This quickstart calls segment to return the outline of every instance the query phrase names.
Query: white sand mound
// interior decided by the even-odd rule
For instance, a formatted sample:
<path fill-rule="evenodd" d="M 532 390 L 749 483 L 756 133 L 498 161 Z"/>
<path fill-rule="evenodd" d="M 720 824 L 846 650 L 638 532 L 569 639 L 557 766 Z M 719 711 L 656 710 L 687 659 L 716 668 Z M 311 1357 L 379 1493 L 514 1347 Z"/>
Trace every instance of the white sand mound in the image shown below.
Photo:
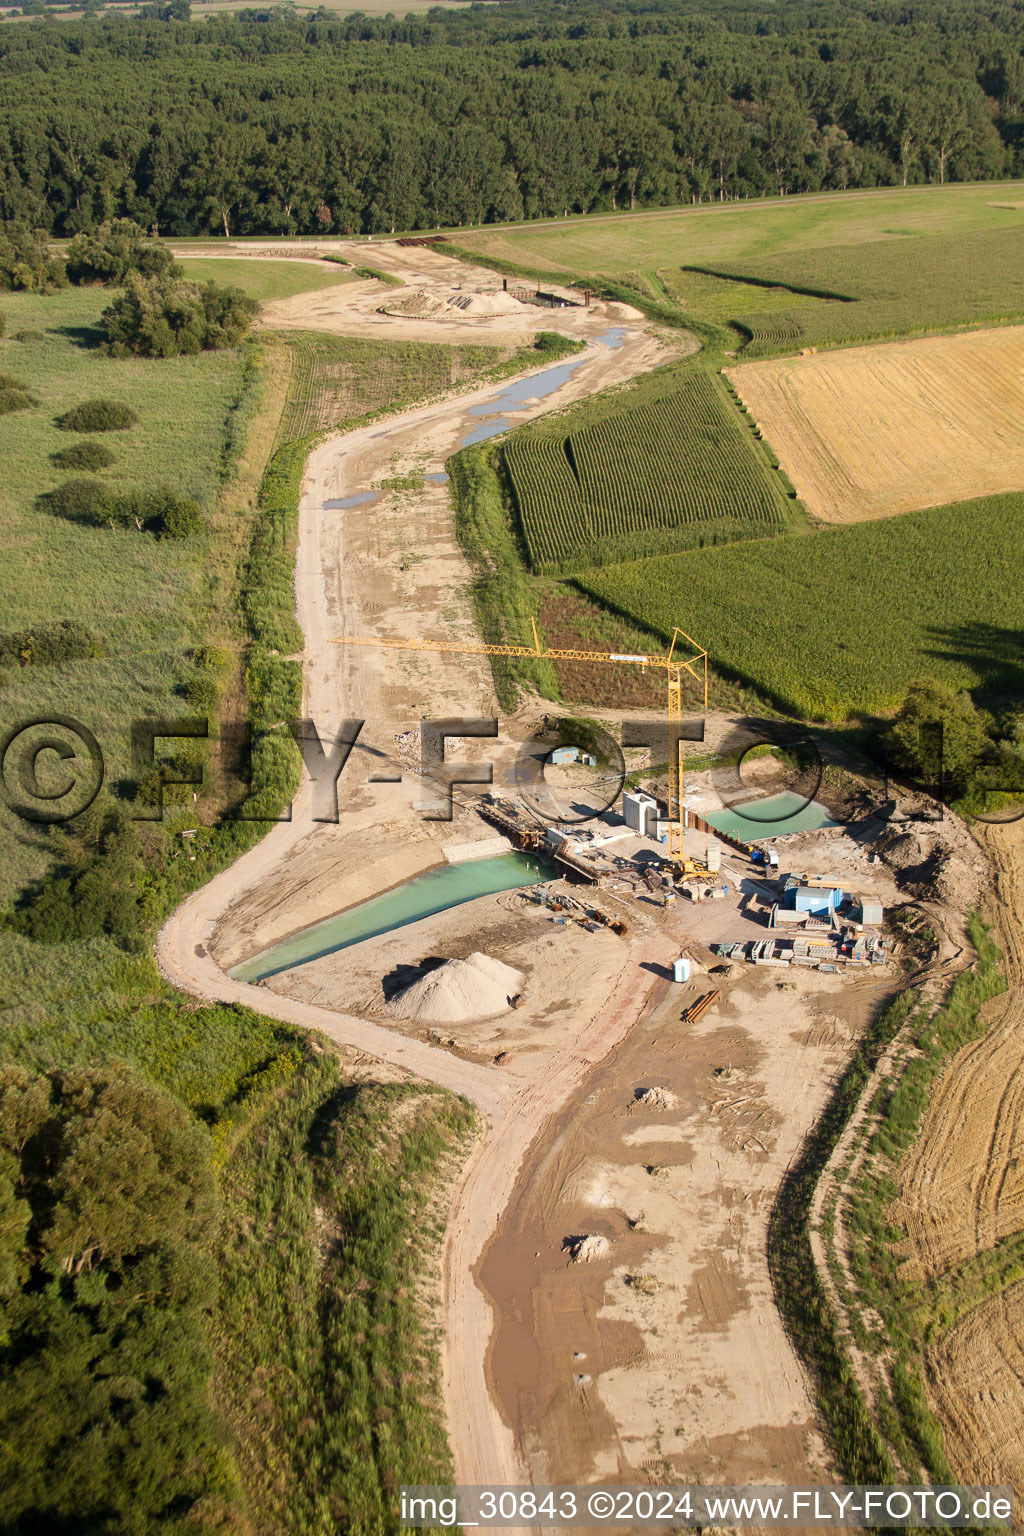
<path fill-rule="evenodd" d="M 385 313 L 412 318 L 445 318 L 454 319 L 502 315 L 522 311 L 522 304 L 511 295 L 503 291 L 482 291 L 462 290 L 445 292 L 434 289 L 418 288 L 389 299 L 383 307 Z"/>
<path fill-rule="evenodd" d="M 635 1102 L 646 1108 L 666 1110 L 675 1108 L 678 1104 L 678 1098 L 671 1091 L 661 1086 L 653 1086 L 635 1093 Z"/>
<path fill-rule="evenodd" d="M 522 305 L 516 298 L 504 291 L 476 292 L 464 292 L 453 294 L 448 302 L 449 307 L 460 310 L 471 315 L 500 315 L 522 311 Z"/>
<path fill-rule="evenodd" d="M 566 1240 L 564 1246 L 568 1248 L 572 1262 L 590 1262 L 606 1257 L 610 1249 L 610 1242 L 605 1236 L 597 1234 L 588 1234 Z"/>
<path fill-rule="evenodd" d="M 387 1010 L 393 1017 L 429 1023 L 469 1021 L 493 1016 L 509 1009 L 511 998 L 521 990 L 522 976 L 519 971 L 480 952 L 474 952 L 465 960 L 451 959 L 407 987 L 390 1002 Z"/>

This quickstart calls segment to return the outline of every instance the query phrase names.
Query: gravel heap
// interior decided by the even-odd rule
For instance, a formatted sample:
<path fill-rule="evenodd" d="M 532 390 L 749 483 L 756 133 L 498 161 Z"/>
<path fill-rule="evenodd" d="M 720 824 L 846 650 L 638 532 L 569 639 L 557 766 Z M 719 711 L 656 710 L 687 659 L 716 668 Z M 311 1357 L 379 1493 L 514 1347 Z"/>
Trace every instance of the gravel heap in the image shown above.
<path fill-rule="evenodd" d="M 519 971 L 481 952 L 475 952 L 466 959 L 451 959 L 414 982 L 390 1001 L 387 1011 L 394 1017 L 425 1023 L 453 1023 L 487 1018 L 509 1010 L 512 998 L 522 989 L 522 976 Z"/>

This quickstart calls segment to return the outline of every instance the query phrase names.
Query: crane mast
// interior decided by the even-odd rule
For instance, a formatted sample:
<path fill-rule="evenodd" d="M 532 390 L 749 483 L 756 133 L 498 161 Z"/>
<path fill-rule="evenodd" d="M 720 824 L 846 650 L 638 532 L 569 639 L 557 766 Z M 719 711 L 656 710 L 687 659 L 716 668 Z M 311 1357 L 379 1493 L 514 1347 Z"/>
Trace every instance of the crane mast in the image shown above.
<path fill-rule="evenodd" d="M 708 707 L 708 653 L 676 625 L 668 655 L 619 653 L 541 646 L 535 620 L 531 619 L 534 642 L 533 646 L 417 640 L 392 637 L 336 637 L 332 644 L 435 653 L 592 662 L 617 665 L 637 665 L 643 671 L 650 667 L 663 669 L 666 677 L 669 745 L 668 854 L 675 862 L 683 859 L 684 812 L 682 795 L 683 777 L 682 767 L 683 743 L 681 738 L 683 679 L 684 671 L 702 686 L 704 707 Z M 676 649 L 681 641 L 691 652 Z"/>

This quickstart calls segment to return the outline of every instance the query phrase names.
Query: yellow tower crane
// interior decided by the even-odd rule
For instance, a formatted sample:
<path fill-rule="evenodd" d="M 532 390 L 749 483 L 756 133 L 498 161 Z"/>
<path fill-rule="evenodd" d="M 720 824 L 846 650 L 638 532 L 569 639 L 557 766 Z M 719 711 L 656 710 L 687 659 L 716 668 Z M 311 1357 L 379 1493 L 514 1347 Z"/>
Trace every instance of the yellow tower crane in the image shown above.
<path fill-rule="evenodd" d="M 390 638 L 337 638 L 332 642 L 342 645 L 384 648 L 437 653 L 592 662 L 663 668 L 666 674 L 669 742 L 668 854 L 677 863 L 684 860 L 682 784 L 683 742 L 679 735 L 682 718 L 683 672 L 687 673 L 702 686 L 704 709 L 708 707 L 708 653 L 679 627 L 675 627 L 669 652 L 665 656 L 604 652 L 565 648 L 541 648 L 535 621 L 531 619 L 534 646 L 499 645 L 482 643 L 436 642 Z M 691 655 L 677 654 L 677 644 L 681 641 L 691 648 Z M 670 749 L 673 737 L 677 740 L 676 751 Z"/>

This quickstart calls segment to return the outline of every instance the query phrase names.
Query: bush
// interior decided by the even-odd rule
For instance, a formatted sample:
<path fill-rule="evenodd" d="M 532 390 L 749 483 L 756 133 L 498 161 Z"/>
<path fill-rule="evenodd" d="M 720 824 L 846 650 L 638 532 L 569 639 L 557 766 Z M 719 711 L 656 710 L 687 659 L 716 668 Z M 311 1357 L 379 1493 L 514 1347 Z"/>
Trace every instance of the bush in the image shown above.
<path fill-rule="evenodd" d="M 0 311 L 0 336 L 4 336 L 6 329 L 6 316 Z"/>
<path fill-rule="evenodd" d="M 192 500 L 184 500 L 166 509 L 161 518 L 160 533 L 165 537 L 177 539 L 200 535 L 206 532 L 206 520 L 198 503 Z"/>
<path fill-rule="evenodd" d="M 109 355 L 123 357 L 130 355 L 165 357 L 193 354 L 238 345 L 248 333 L 258 304 L 238 288 L 225 288 L 211 282 L 200 285 L 166 276 L 150 279 L 131 277 L 124 291 L 102 314 Z"/>
<path fill-rule="evenodd" d="M 28 390 L 29 386 L 25 381 L 14 375 L 2 372 L 0 372 L 0 390 L 18 390 L 23 391 Z"/>
<path fill-rule="evenodd" d="M 105 512 L 107 504 L 107 488 L 100 480 L 87 477 L 79 477 L 65 482 L 50 492 L 43 498 L 48 509 L 59 516 L 75 521 L 99 521 Z"/>
<path fill-rule="evenodd" d="M 57 428 L 67 431 L 98 432 L 129 429 L 137 424 L 139 418 L 133 409 L 122 402 L 101 399 L 82 402 L 56 419 Z"/>
<path fill-rule="evenodd" d="M 96 637 L 77 620 L 65 620 L 41 624 L 22 631 L 0 633 L 0 666 L 43 666 L 102 655 L 102 649 Z"/>
<path fill-rule="evenodd" d="M 0 387 L 0 416 L 5 415 L 34 406 L 38 404 L 38 398 L 26 390 Z"/>
<path fill-rule="evenodd" d="M 30 328 L 20 330 L 13 335 L 13 340 L 17 342 L 22 343 L 41 341 L 45 339 L 45 333 L 39 330 Z"/>
<path fill-rule="evenodd" d="M 117 460 L 117 455 L 105 444 L 88 439 L 71 445 L 51 455 L 52 462 L 61 468 L 93 471 L 110 467 Z"/>
<path fill-rule="evenodd" d="M 176 268 L 170 248 L 157 239 L 147 236 L 144 230 L 131 219 L 118 219 L 101 224 L 95 232 L 78 234 L 69 243 L 66 260 L 68 278 L 74 284 L 120 284 L 132 273 L 153 277 L 171 274 Z"/>
<path fill-rule="evenodd" d="M 66 284 L 66 277 L 63 261 L 51 254 L 46 233 L 8 225 L 0 231 L 0 289 L 10 291 L 27 291 L 51 289 Z"/>

